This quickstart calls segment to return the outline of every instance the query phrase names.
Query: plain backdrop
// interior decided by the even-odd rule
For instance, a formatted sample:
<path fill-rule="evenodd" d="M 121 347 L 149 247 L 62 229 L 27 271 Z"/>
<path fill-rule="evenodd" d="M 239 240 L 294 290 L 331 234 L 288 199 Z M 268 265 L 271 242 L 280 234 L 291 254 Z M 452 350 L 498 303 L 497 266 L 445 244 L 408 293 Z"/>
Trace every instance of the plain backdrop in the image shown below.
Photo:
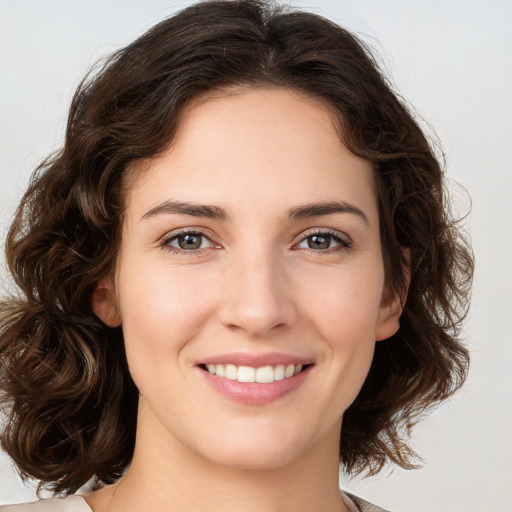
<path fill-rule="evenodd" d="M 508 0 L 358 0 L 303 0 L 290 3 L 316 11 L 355 31 L 380 55 L 379 59 L 398 92 L 413 105 L 431 134 L 436 133 L 447 155 L 447 171 L 458 209 L 464 214 L 471 206 L 461 182 L 472 197 L 472 210 L 467 223 L 472 235 L 477 265 L 472 308 L 464 333 L 473 356 L 469 379 L 464 389 L 416 429 L 412 441 L 426 463 L 423 469 L 414 471 L 390 470 L 366 480 L 341 478 L 343 487 L 396 512 L 512 512 L 511 486 L 512 434 L 512 345 L 509 325 L 511 320 L 512 190 L 511 148 L 512 144 L 511 61 L 512 39 L 512 2 Z M 3 240 L 9 221 L 34 167 L 62 142 L 67 111 L 72 93 L 85 71 L 100 57 L 128 43 L 154 23 L 191 2 L 165 0 L 0 0 L 0 234 Z M 6 457 L 0 457 L 0 504 L 35 500 L 34 486 L 22 484 Z M 2 294 L 9 286 L 2 259 L 0 262 Z"/>

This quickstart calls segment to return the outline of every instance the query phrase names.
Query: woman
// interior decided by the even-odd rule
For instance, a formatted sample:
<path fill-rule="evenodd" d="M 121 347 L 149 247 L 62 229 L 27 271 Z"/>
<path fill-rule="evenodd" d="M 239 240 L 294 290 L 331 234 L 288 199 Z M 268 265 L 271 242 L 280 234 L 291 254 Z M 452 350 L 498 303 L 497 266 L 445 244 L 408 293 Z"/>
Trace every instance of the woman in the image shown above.
<path fill-rule="evenodd" d="M 457 338 L 466 307 L 472 268 L 471 254 L 445 207 L 442 170 L 421 130 L 387 85 L 365 48 L 352 34 L 320 17 L 251 0 L 202 2 L 166 20 L 117 54 L 94 76 L 84 80 L 72 101 L 64 149 L 39 167 L 18 210 L 7 239 L 8 264 L 22 294 L 2 304 L 0 330 L 3 394 L 8 417 L 1 444 L 24 474 L 69 497 L 5 510 L 127 511 L 152 510 L 246 510 L 380 510 L 338 490 L 339 462 L 348 473 L 377 473 L 387 462 L 414 468 L 414 454 L 405 442 L 407 433 L 421 414 L 453 393 L 465 379 L 469 355 Z M 74 494 L 90 480 L 101 482 L 100 489 Z"/>

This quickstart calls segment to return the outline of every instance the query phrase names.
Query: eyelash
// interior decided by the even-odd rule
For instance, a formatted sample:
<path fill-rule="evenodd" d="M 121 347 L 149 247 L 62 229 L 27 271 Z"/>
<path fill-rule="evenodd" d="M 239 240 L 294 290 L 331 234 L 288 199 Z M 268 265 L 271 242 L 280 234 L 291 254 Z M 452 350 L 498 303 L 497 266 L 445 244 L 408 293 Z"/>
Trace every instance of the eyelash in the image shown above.
<path fill-rule="evenodd" d="M 191 250 L 182 249 L 172 246 L 171 242 L 178 239 L 181 236 L 185 236 L 187 235 L 199 237 L 208 240 L 213 247 L 218 247 L 205 232 L 199 230 L 193 229 L 184 229 L 178 232 L 175 232 L 169 236 L 167 236 L 159 242 L 159 246 L 167 250 L 173 254 L 177 254 L 181 255 L 184 254 L 189 256 L 200 255 L 204 248 L 202 248 Z"/>
<path fill-rule="evenodd" d="M 305 234 L 298 243 L 294 244 L 293 250 L 304 250 L 316 254 L 330 254 L 349 250 L 352 245 L 351 239 L 337 231 L 330 229 L 318 229 Z M 200 255 L 205 248 L 201 248 L 189 250 L 177 248 L 171 245 L 172 241 L 177 240 L 180 236 L 184 236 L 188 235 L 193 236 L 200 237 L 207 240 L 212 245 L 209 247 L 219 248 L 220 246 L 216 245 L 206 233 L 200 230 L 192 229 L 184 229 L 161 240 L 159 246 L 167 250 L 173 254 L 184 254 L 191 256 Z M 330 247 L 324 250 L 319 250 L 311 248 L 299 248 L 298 245 L 305 242 L 308 238 L 313 236 L 317 236 L 331 239 L 340 245 L 334 247 Z"/>
<path fill-rule="evenodd" d="M 294 245 L 294 249 L 298 245 L 306 241 L 309 237 L 316 236 L 332 239 L 340 245 L 334 247 L 330 247 L 324 250 L 318 250 L 310 248 L 305 248 L 303 249 L 315 254 L 330 254 L 349 250 L 352 246 L 352 242 L 347 235 L 341 234 L 340 232 L 330 229 L 316 229 L 303 235 L 299 243 Z"/>

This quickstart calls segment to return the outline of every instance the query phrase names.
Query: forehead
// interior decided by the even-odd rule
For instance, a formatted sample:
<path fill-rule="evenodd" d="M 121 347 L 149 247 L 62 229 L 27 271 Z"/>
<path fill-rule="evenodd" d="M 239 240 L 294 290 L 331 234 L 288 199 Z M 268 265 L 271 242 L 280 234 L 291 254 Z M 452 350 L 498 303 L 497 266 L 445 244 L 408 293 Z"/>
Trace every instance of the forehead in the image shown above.
<path fill-rule="evenodd" d="M 177 196 L 179 200 L 210 203 L 229 207 L 230 203 L 267 202 L 274 207 L 292 208 L 298 203 L 332 200 L 341 200 L 364 203 L 376 213 L 376 191 L 372 164 L 351 153 L 342 142 L 334 114 L 328 105 L 322 101 L 293 90 L 276 88 L 242 89 L 210 93 L 191 102 L 183 113 L 178 131 L 168 150 L 157 157 L 136 166 L 129 188 L 127 206 L 139 210 L 154 203 Z"/>

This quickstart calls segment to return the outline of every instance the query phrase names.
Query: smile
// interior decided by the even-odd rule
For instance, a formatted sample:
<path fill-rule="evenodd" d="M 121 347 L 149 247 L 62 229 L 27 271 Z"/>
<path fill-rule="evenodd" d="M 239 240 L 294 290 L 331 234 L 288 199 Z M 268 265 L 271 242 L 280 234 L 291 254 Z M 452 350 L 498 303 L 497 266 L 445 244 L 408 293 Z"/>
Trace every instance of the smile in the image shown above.
<path fill-rule="evenodd" d="M 264 405 L 281 399 L 298 389 L 307 379 L 315 365 L 312 360 L 279 353 L 254 354 L 238 353 L 219 355 L 215 356 L 198 363 L 197 366 L 207 386 L 232 401 L 247 405 Z"/>
<path fill-rule="evenodd" d="M 264 384 L 291 378 L 302 371 L 303 365 L 288 364 L 268 365 L 256 368 L 249 366 L 237 366 L 233 364 L 209 364 L 204 366 L 208 372 L 213 375 L 230 380 L 237 381 L 241 383 L 257 383 Z"/>

